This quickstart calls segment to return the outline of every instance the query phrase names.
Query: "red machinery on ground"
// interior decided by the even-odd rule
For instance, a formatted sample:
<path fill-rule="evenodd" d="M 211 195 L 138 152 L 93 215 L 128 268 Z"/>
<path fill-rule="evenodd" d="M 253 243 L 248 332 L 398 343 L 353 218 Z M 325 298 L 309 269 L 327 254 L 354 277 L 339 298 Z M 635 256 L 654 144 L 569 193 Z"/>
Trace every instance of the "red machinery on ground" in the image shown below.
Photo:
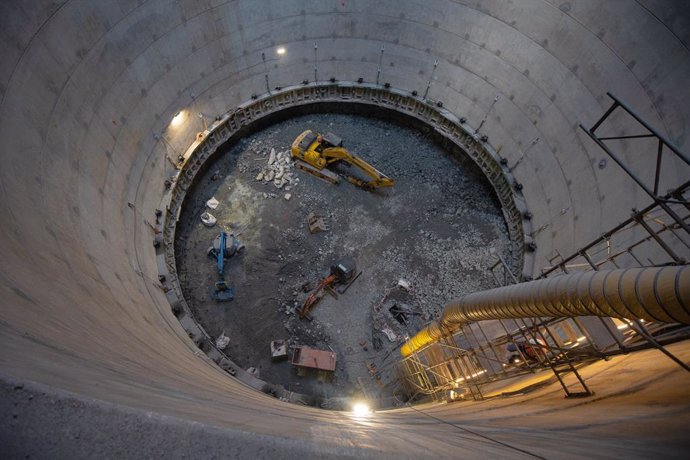
<path fill-rule="evenodd" d="M 330 275 L 323 279 L 319 284 L 307 298 L 302 306 L 298 311 L 300 318 L 312 320 L 309 314 L 311 310 L 322 298 L 324 292 L 328 292 L 336 298 L 338 297 L 333 288 L 334 285 L 339 284 L 342 286 L 337 290 L 339 294 L 343 294 L 362 272 L 357 272 L 355 261 L 351 259 L 342 259 L 331 266 Z"/>

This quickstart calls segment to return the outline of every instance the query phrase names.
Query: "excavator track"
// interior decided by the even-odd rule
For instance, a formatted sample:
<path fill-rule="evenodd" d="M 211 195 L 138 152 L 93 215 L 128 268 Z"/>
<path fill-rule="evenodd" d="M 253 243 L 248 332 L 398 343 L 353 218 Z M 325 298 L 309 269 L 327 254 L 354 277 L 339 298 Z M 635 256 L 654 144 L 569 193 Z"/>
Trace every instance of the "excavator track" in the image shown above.
<path fill-rule="evenodd" d="M 340 177 L 335 173 L 331 171 L 326 169 L 320 170 L 299 159 L 294 159 L 294 165 L 295 167 L 311 174 L 321 179 L 336 185 L 340 183 Z"/>

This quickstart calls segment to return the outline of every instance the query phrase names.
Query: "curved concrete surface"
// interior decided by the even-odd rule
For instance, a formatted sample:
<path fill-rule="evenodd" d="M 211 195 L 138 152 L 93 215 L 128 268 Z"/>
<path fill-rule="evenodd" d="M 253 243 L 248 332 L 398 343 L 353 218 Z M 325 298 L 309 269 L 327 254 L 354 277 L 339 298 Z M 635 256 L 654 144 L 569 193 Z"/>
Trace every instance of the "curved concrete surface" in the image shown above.
<path fill-rule="evenodd" d="M 0 152 L 2 156 L 0 220 L 0 365 L 4 380 L 29 382 L 122 406 L 232 430 L 236 454 L 274 455 L 251 440 L 254 433 L 266 435 L 286 454 L 419 455 L 516 456 L 513 446 L 539 446 L 539 455 L 601 453 L 602 437 L 610 434 L 611 411 L 597 402 L 590 405 L 593 427 L 568 439 L 577 439 L 564 447 L 560 431 L 540 426 L 494 430 L 504 445 L 457 428 L 475 420 L 449 405 L 426 409 L 435 419 L 408 408 L 358 422 L 340 414 L 288 405 L 255 392 L 228 378 L 193 345 L 171 312 L 158 283 L 150 223 L 162 195 L 164 179 L 174 172 L 168 159 L 184 151 L 205 122 L 265 90 L 263 51 L 271 87 L 313 80 L 315 42 L 319 78 L 374 81 L 383 45 L 381 82 L 424 93 L 436 59 L 440 60 L 428 96 L 476 127 L 486 115 L 483 131 L 514 167 L 538 229 L 538 268 L 556 250 L 566 253 L 626 217 L 630 207 L 648 204 L 648 200 L 614 164 L 598 169 L 602 154 L 576 128 L 578 122 L 593 123 L 607 106 L 606 91 L 619 95 L 685 151 L 690 143 L 690 93 L 685 88 L 690 72 L 690 14 L 683 1 L 447 1 L 163 1 L 59 1 L 0 2 Z M 662 443 L 674 435 L 672 419 L 688 400 L 682 393 L 676 406 L 655 412 L 670 430 L 647 434 L 663 452 L 671 453 L 676 445 Z M 644 454 L 622 436 L 604 443 L 613 454 Z M 671 164 L 664 171 L 662 188 L 678 183 L 683 173 Z M 687 378 L 669 368 L 666 391 L 687 384 Z M 645 156 L 632 153 L 625 158 L 639 170 L 651 170 Z M 526 399 L 510 410 L 533 410 L 539 399 Z M 96 416 L 106 430 L 118 431 L 117 423 Z M 179 126 L 167 126 L 180 109 L 185 117 Z M 621 407 L 634 407 L 630 400 L 620 399 Z M 645 372 L 630 373 L 630 384 Z M 283 56 L 276 55 L 278 45 L 287 48 Z M 549 414 L 560 417 L 558 406 Z"/>

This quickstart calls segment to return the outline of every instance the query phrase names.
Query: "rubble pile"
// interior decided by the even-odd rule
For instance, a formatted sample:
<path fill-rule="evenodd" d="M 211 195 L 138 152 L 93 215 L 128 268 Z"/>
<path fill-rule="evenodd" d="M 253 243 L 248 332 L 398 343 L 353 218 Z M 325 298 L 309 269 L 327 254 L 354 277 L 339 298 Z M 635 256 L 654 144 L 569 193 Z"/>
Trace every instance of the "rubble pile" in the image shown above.
<path fill-rule="evenodd" d="M 498 240 L 487 245 L 486 237 L 474 229 L 468 228 L 462 232 L 446 237 L 439 235 L 436 231 L 420 229 L 415 240 L 418 250 L 412 254 L 407 247 L 391 246 L 383 251 L 381 256 L 386 266 L 402 267 L 402 273 L 417 289 L 417 294 L 426 311 L 433 315 L 439 315 L 446 303 L 463 295 L 480 290 L 494 287 L 494 281 L 487 269 L 490 262 L 495 261 L 496 247 L 508 247 L 508 238 L 500 233 Z M 495 224 L 498 228 L 504 225 L 498 216 L 481 213 L 486 222 Z M 435 266 L 433 273 L 427 270 L 427 266 Z M 427 262 L 420 265 L 419 258 Z"/>
<path fill-rule="evenodd" d="M 271 148 L 268 156 L 267 163 L 256 176 L 254 180 L 262 182 L 267 185 L 271 184 L 277 189 L 289 192 L 299 183 L 299 179 L 294 171 L 292 157 L 289 149 L 284 151 L 276 152 L 276 148 Z M 273 197 L 277 197 L 277 194 L 264 192 L 263 194 L 264 198 Z M 292 196 L 292 193 L 284 193 L 284 199 L 289 201 Z"/>

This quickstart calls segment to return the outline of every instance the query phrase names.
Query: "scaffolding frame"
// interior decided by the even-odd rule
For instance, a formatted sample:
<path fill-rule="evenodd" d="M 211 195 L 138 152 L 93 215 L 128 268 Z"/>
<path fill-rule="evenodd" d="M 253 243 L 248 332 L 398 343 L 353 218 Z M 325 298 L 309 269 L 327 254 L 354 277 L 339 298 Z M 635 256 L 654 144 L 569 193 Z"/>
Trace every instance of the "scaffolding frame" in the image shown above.
<path fill-rule="evenodd" d="M 409 387 L 414 388 L 412 398 L 422 395 L 437 400 L 452 400 L 454 394 L 470 395 L 474 400 L 483 399 L 482 386 L 498 381 L 550 369 L 568 397 L 585 397 L 593 394 L 578 371 L 581 366 L 598 360 L 655 347 L 686 370 L 690 368 L 666 349 L 665 345 L 690 338 L 690 327 L 676 324 L 595 317 L 565 318 L 540 318 L 494 320 L 503 332 L 489 336 L 480 322 L 463 325 L 458 331 L 418 350 L 400 361 Z M 633 209 L 630 217 L 565 258 L 557 251 L 549 260 L 550 266 L 543 267 L 539 279 L 573 272 L 628 267 L 687 265 L 690 249 L 690 180 L 685 182 L 663 194 L 659 191 L 663 154 L 672 155 L 682 164 L 690 167 L 690 158 L 646 122 L 619 98 L 607 93 L 614 103 L 589 130 L 580 124 L 581 129 L 652 199 L 652 203 L 640 210 Z M 648 184 L 627 165 L 610 145 L 611 141 L 625 140 L 634 142 L 641 139 L 656 139 L 656 161 L 653 184 Z M 601 136 L 596 133 L 618 109 L 624 111 L 644 133 L 631 135 Z M 500 253 L 496 262 L 487 268 L 498 287 L 522 282 Z M 506 363 L 504 350 L 511 345 L 516 352 L 514 361 Z M 578 335 L 574 342 L 570 336 L 563 338 L 564 329 Z M 525 355 L 526 344 L 536 351 L 531 357 Z M 568 374 L 575 376 L 568 384 L 563 376 Z"/>

